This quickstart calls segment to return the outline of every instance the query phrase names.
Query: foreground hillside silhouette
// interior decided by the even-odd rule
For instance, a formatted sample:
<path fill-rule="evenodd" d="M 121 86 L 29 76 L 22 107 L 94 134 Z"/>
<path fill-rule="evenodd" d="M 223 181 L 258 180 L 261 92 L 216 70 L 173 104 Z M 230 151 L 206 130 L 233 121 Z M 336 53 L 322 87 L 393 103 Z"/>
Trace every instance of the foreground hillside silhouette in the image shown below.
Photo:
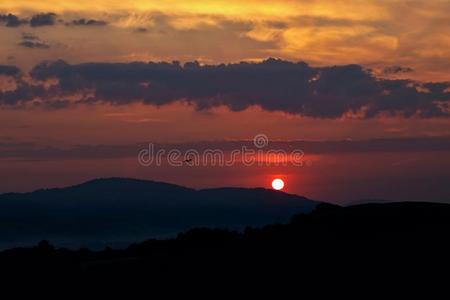
<path fill-rule="evenodd" d="M 101 280 L 135 284 L 143 282 L 145 287 L 151 289 L 163 282 L 176 287 L 179 283 L 192 283 L 191 287 L 218 284 L 225 286 L 245 285 L 251 281 L 271 283 L 284 279 L 294 280 L 299 288 L 309 282 L 338 282 L 353 285 L 371 280 L 374 285 L 381 287 L 389 283 L 396 285 L 399 280 L 425 278 L 445 279 L 449 264 L 450 205 L 430 203 L 390 203 L 386 204 L 371 204 L 343 207 L 321 203 L 312 214 L 296 214 L 289 223 L 284 225 L 276 224 L 257 229 L 248 228 L 242 233 L 224 230 L 200 228 L 181 233 L 174 239 L 148 241 L 132 245 L 124 250 L 106 249 L 97 253 L 84 249 L 73 251 L 55 248 L 45 241 L 32 248 L 7 250 L 0 254 L 0 264 L 3 272 L 11 278 L 38 278 L 43 279 L 62 278 L 71 283 L 78 280 L 97 283 Z"/>

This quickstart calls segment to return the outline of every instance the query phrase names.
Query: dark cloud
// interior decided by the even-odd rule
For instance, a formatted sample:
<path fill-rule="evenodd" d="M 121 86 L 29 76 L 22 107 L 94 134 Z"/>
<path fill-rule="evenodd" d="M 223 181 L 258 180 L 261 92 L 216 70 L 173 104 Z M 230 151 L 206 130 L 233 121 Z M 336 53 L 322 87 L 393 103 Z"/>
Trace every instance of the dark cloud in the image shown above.
<path fill-rule="evenodd" d="M 15 66 L 4 65 L 0 65 L 0 75 L 8 76 L 12 76 L 14 77 L 20 74 L 20 69 Z"/>
<path fill-rule="evenodd" d="M 40 40 L 39 37 L 33 34 L 29 33 L 22 33 L 22 39 L 24 40 L 28 40 L 33 41 Z"/>
<path fill-rule="evenodd" d="M 50 13 L 41 13 L 33 15 L 30 20 L 22 19 L 15 15 L 11 14 L 0 14 L 0 24 L 2 23 L 8 27 L 17 27 L 21 25 L 28 24 L 32 27 L 46 26 L 50 26 L 55 25 L 59 22 L 64 22 L 64 20 L 57 20 L 57 15 L 54 13 L 48 12 Z M 82 18 L 76 19 L 70 22 L 66 23 L 66 25 L 79 26 L 103 26 L 107 25 L 107 22 L 100 20 Z"/>
<path fill-rule="evenodd" d="M 134 32 L 139 33 L 144 33 L 148 32 L 148 29 L 147 28 L 139 27 L 140 28 L 136 28 L 134 31 Z"/>
<path fill-rule="evenodd" d="M 18 45 L 22 47 L 33 49 L 47 49 L 51 47 L 47 44 L 47 43 L 43 41 L 37 36 L 33 34 L 27 33 L 22 33 L 22 40 Z"/>
<path fill-rule="evenodd" d="M 163 105 L 179 100 L 185 100 L 192 104 L 199 110 L 206 110 L 214 106 L 224 105 L 235 111 L 243 110 L 252 105 L 258 105 L 268 111 L 277 111 L 321 118 L 338 118 L 347 113 L 354 113 L 363 118 L 375 117 L 380 114 L 427 117 L 442 116 L 449 116 L 449 112 L 441 109 L 435 101 L 450 101 L 450 94 L 445 91 L 450 85 L 446 83 L 428 83 L 420 85 L 414 82 L 405 80 L 387 80 L 379 79 L 359 65 L 353 65 L 326 67 L 312 67 L 303 62 L 295 63 L 273 59 L 269 59 L 260 63 L 244 63 L 209 66 L 202 66 L 195 62 L 187 63 L 183 66 L 176 62 L 172 63 L 91 63 L 71 65 L 61 61 L 41 63 L 32 70 L 31 75 L 36 80 L 58 79 L 59 83 L 54 89 L 59 97 L 79 94 L 84 91 L 91 91 L 93 96 L 89 98 L 89 103 L 102 102 L 117 104 L 126 104 L 139 101 L 154 105 Z"/>
<path fill-rule="evenodd" d="M 47 94 L 45 88 L 42 86 L 29 84 L 19 79 L 16 84 L 17 86 L 15 90 L 9 91 L 0 92 L 0 104 L 8 106 L 20 106 L 25 104 L 37 98 L 44 98 Z"/>
<path fill-rule="evenodd" d="M 121 105 L 137 102 L 153 105 L 164 105 L 180 100 L 186 101 L 191 104 L 199 111 L 222 105 L 226 106 L 233 111 L 243 110 L 254 104 L 267 111 L 277 111 L 319 118 L 338 118 L 348 114 L 361 118 L 372 118 L 381 114 L 392 115 L 427 117 L 449 117 L 448 105 L 450 101 L 449 83 L 419 83 L 407 80 L 380 79 L 359 65 L 334 66 L 330 67 L 312 67 L 303 62 L 294 63 L 275 59 L 269 59 L 260 63 L 242 63 L 203 66 L 196 62 L 192 62 L 182 65 L 178 62 L 168 63 L 164 62 L 104 63 L 89 63 L 74 65 L 61 61 L 45 62 L 35 66 L 30 73 L 31 77 L 38 81 L 57 80 L 57 84 L 45 88 L 35 85 L 27 87 L 25 82 L 20 83 L 21 91 L 11 91 L 7 98 L 9 103 L 23 103 L 33 98 L 40 98 L 44 103 L 43 107 L 49 107 L 62 108 L 70 106 L 69 102 L 60 99 L 77 99 L 71 103 L 85 104 L 106 103 Z M 0 103 L 6 103 L 4 93 Z"/>
<path fill-rule="evenodd" d="M 414 71 L 414 69 L 408 67 L 396 66 L 391 66 L 383 69 L 383 73 L 386 74 L 396 74 L 405 73 L 409 73 Z"/>
<path fill-rule="evenodd" d="M 48 26 L 55 25 L 56 21 L 56 14 L 54 13 L 41 13 L 33 16 L 32 17 L 30 21 L 30 25 L 33 27 L 44 26 Z"/>
<path fill-rule="evenodd" d="M 81 18 L 83 19 L 74 20 L 70 23 L 68 23 L 68 25 L 81 26 L 103 26 L 107 25 L 107 22 L 101 20 L 87 19 Z"/>
<path fill-rule="evenodd" d="M 46 49 L 50 48 L 50 46 L 44 42 L 38 41 L 26 40 L 24 40 L 18 44 L 19 46 L 32 49 Z"/>
<path fill-rule="evenodd" d="M 8 15 L 0 15 L 0 23 L 4 23 L 6 27 L 17 27 L 23 24 L 27 23 L 27 21 L 21 19 L 15 15 L 11 14 L 6 14 Z"/>
<path fill-rule="evenodd" d="M 271 28 L 278 29 L 284 29 L 288 28 L 289 24 L 284 22 L 278 21 L 269 21 L 265 23 L 267 24 L 266 25 Z"/>

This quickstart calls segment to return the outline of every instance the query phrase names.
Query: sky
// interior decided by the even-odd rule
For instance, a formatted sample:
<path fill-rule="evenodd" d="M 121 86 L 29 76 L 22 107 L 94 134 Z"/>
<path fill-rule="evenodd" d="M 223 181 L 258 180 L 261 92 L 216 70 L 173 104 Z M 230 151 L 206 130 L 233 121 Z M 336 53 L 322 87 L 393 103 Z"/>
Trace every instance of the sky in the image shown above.
<path fill-rule="evenodd" d="M 316 199 L 342 203 L 369 199 L 450 201 L 450 189 L 444 185 L 450 177 L 449 164 L 450 116 L 450 1 L 433 0 L 277 1 L 118 1 L 106 0 L 50 1 L 2 0 L 0 6 L 0 192 L 16 192 L 71 184 L 97 177 L 124 176 L 166 181 L 198 188 L 221 186 L 270 187 L 271 178 L 284 177 L 287 191 Z M 250 141 L 258 134 L 266 136 L 270 142 L 268 147 L 297 147 L 304 152 L 305 166 L 244 166 L 238 163 L 234 167 L 192 166 L 141 166 L 136 158 L 140 150 L 150 143 L 157 143 L 167 148 L 198 149 L 203 147 L 232 149 Z"/>

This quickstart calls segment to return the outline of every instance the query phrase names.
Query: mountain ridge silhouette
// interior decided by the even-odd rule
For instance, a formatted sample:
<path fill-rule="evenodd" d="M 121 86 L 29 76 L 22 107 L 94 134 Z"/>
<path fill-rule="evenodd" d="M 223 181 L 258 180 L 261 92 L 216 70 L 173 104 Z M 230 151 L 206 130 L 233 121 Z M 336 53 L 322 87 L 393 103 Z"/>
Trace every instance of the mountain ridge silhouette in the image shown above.
<path fill-rule="evenodd" d="M 111 243 L 128 243 L 151 237 L 161 237 L 173 235 L 193 227 L 211 227 L 235 229 L 242 229 L 246 226 L 261 226 L 272 223 L 287 222 L 291 216 L 297 213 L 310 213 L 318 202 L 300 196 L 259 188 L 250 189 L 244 188 L 225 188 L 198 190 L 167 183 L 147 180 L 114 177 L 90 180 L 83 183 L 63 188 L 41 189 L 27 193 L 10 193 L 0 195 L 0 248 L 16 245 L 24 245 L 47 239 L 59 245 L 58 240 L 67 240 L 62 244 L 75 240 L 74 246 L 90 245 L 91 242 L 104 241 L 102 247 Z"/>

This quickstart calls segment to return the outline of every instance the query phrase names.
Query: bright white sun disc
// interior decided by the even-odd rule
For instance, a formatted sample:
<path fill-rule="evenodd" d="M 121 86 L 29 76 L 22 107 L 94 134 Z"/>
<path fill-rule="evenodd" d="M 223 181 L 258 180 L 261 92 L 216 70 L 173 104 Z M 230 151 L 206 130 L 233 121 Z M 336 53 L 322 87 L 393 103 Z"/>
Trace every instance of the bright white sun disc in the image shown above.
<path fill-rule="evenodd" d="M 284 187 L 284 181 L 278 178 L 272 181 L 272 185 L 273 189 L 278 190 L 282 190 Z"/>

